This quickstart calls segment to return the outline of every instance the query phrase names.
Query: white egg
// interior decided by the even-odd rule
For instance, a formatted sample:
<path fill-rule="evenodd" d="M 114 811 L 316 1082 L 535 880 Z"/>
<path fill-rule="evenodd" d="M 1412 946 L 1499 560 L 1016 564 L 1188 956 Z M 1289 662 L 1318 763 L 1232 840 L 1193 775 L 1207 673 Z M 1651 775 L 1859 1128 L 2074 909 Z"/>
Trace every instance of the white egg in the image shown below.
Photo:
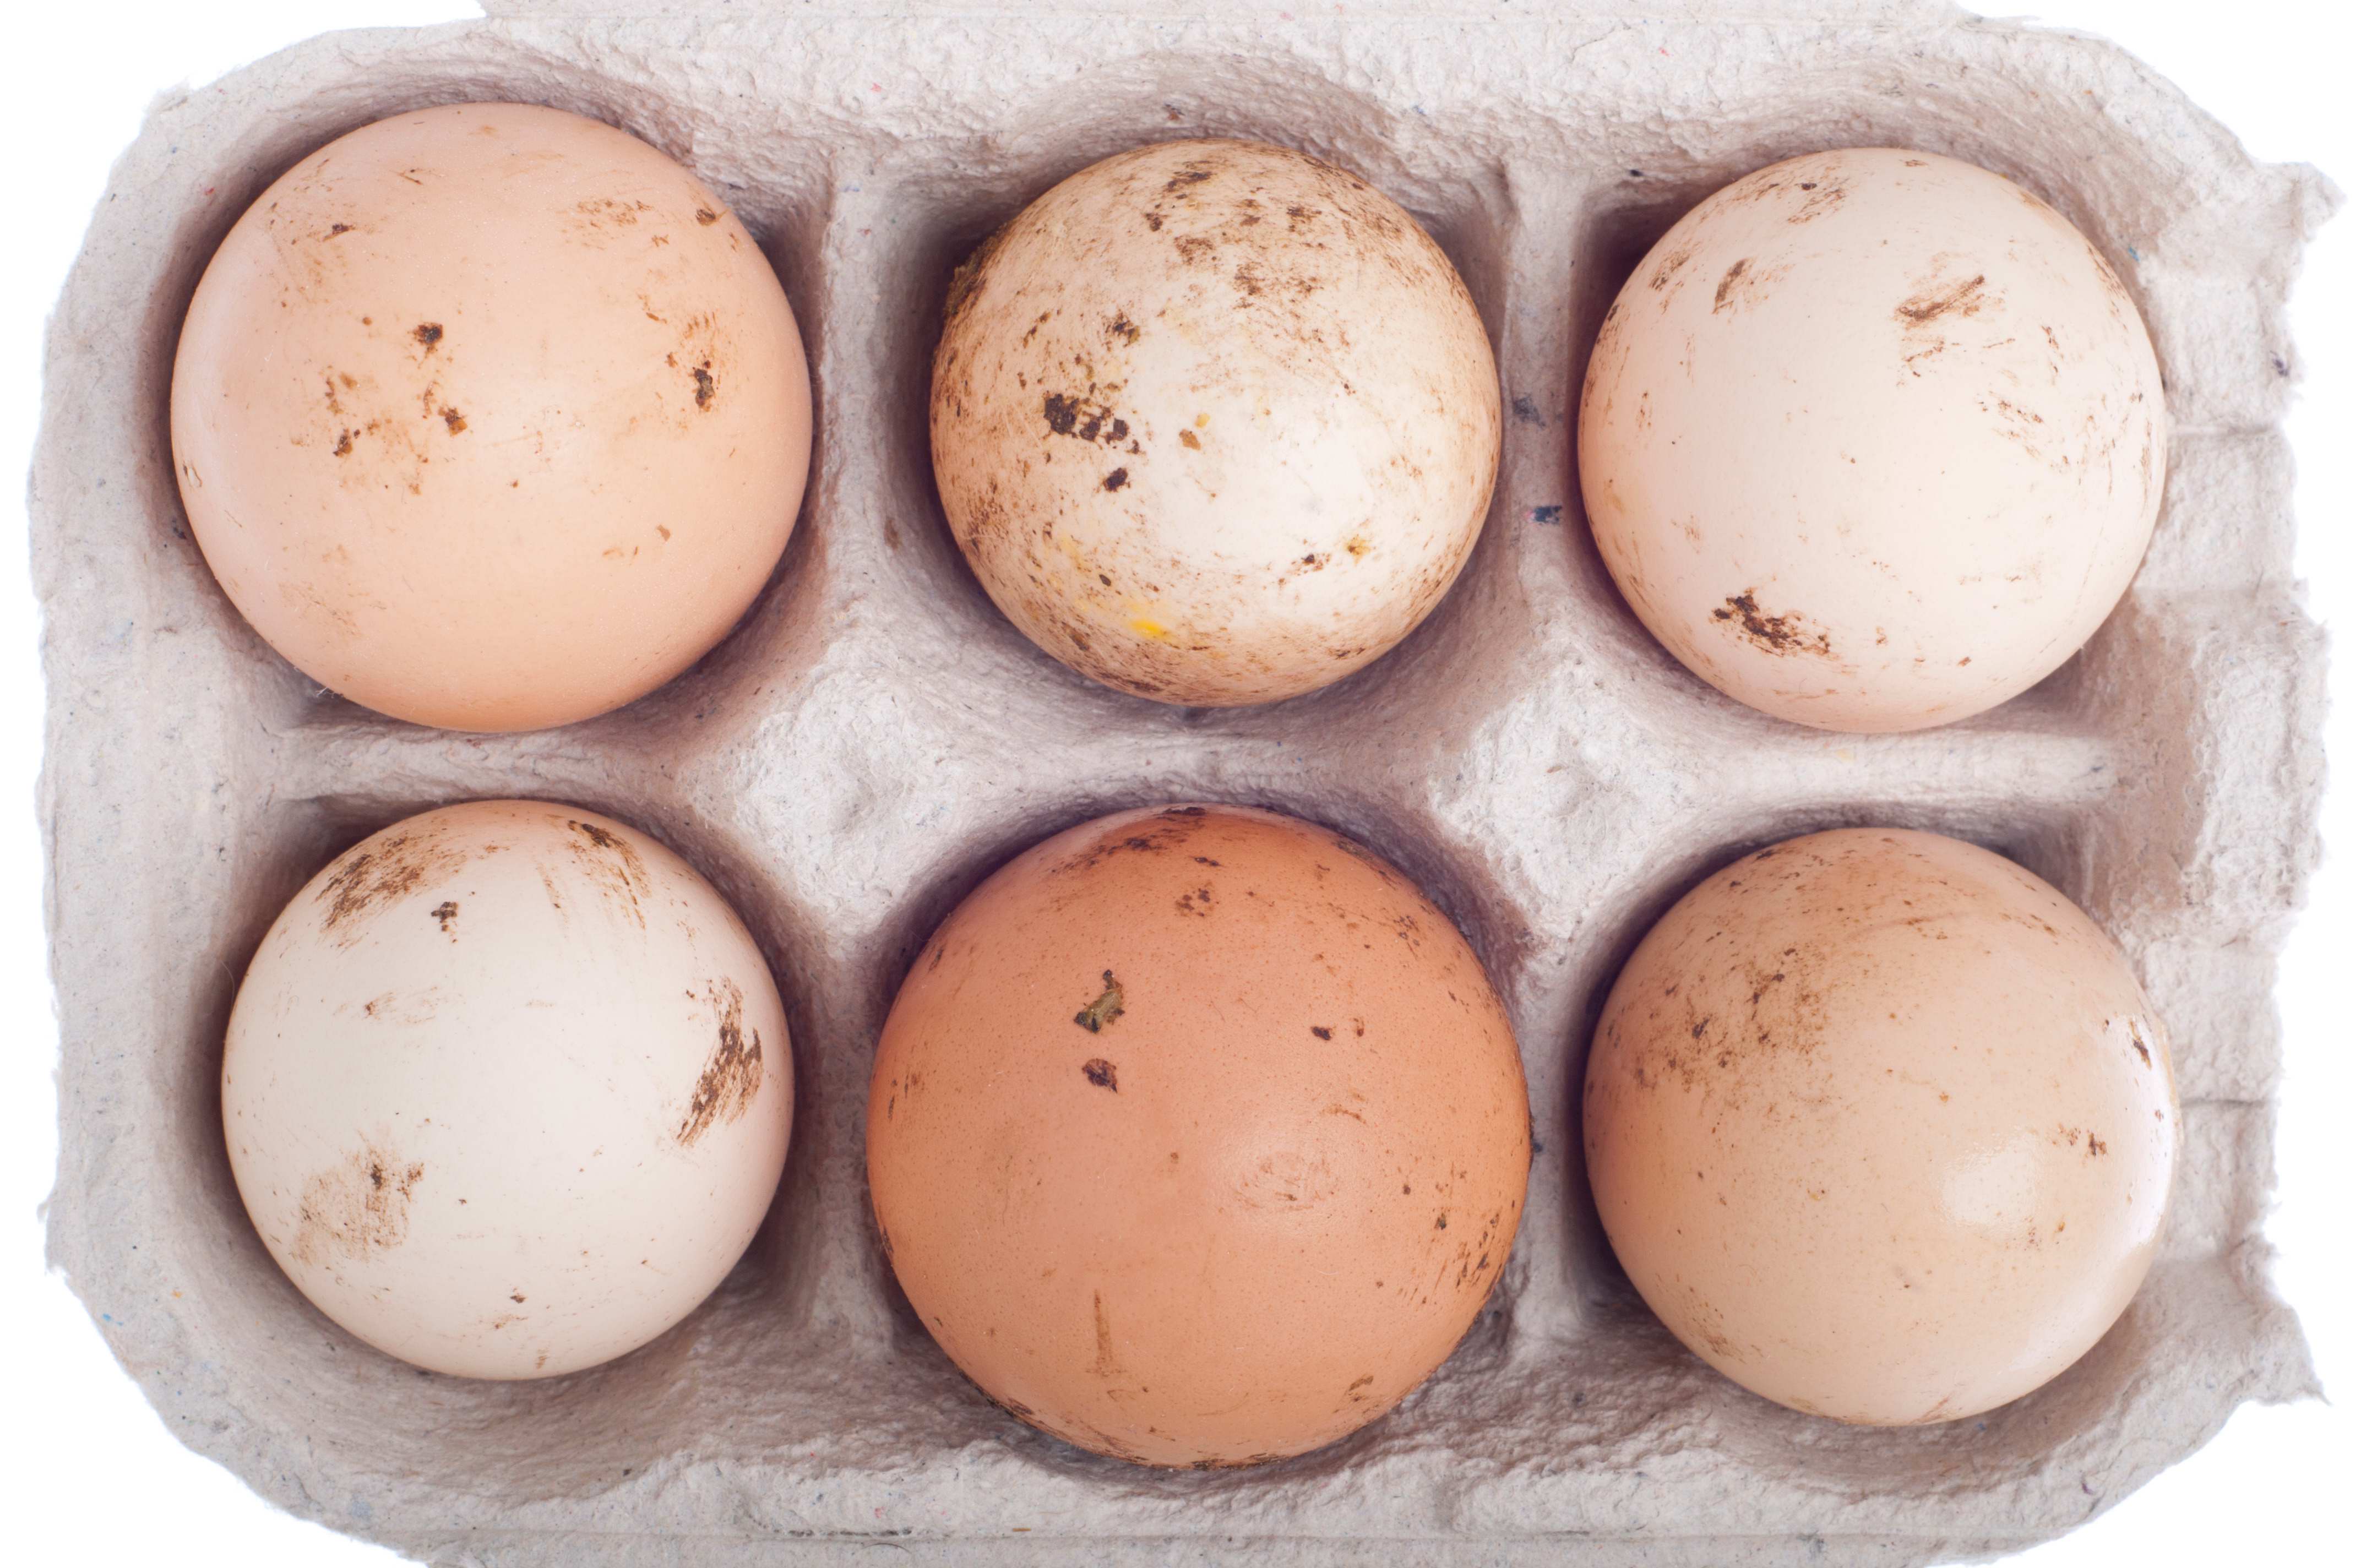
<path fill-rule="evenodd" d="M 338 857 L 288 904 L 251 962 L 230 1018 L 222 1081 L 224 1120 L 234 1179 L 269 1253 L 315 1306 L 363 1341 L 424 1368 L 486 1378 L 551 1376 L 603 1362 L 648 1342 L 690 1312 L 730 1270 L 763 1221 L 781 1175 L 792 1117 L 793 1071 L 783 1007 L 760 951 L 735 913 L 693 869 L 644 834 L 591 812 L 538 801 L 485 801 L 444 807 L 389 827 Z"/>
<path fill-rule="evenodd" d="M 1292 150 L 1246 142 L 1191 140 L 1146 147 L 1094 164 L 1050 190 L 985 243 L 955 281 L 934 369 L 931 436 L 939 487 L 954 537 L 994 603 L 1039 646 L 1080 672 L 1126 692 L 1181 705 L 1234 706 L 1286 698 L 1340 679 L 1394 647 L 1440 602 L 1474 547 L 1491 495 L 1501 429 L 1497 371 L 1482 322 L 1452 262 L 1399 204 L 1355 176 Z"/>
<path fill-rule="evenodd" d="M 2163 488 L 2166 421 L 2158 364 L 2136 306 L 2104 258 L 2058 212 L 1998 174 L 1933 154 L 1871 148 L 1793 158 L 1736 181 L 1687 214 L 1646 256 L 1610 309 L 1591 357 L 1578 428 L 1582 494 L 1602 556 L 1633 609 L 1664 646 L 1697 674 L 1741 702 L 1794 722 L 1848 731 L 1901 731 L 1961 719 L 2019 694 L 2064 663 L 2104 620 L 2130 582 L 2152 532 Z"/>

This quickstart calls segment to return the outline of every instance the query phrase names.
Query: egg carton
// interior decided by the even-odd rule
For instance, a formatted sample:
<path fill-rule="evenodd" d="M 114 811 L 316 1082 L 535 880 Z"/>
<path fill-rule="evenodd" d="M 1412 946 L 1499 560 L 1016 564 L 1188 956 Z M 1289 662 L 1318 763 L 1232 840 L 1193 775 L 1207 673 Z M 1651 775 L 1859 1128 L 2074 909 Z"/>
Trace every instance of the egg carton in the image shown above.
<path fill-rule="evenodd" d="M 856 1563 L 1910 1563 L 2003 1551 L 2076 1526 L 2203 1442 L 2239 1403 L 2314 1391 L 2299 1326 L 2269 1288 L 2260 1221 L 2271 1187 L 2274 959 L 2317 853 L 2324 643 L 2292 580 L 2285 298 L 2301 245 L 2335 199 L 2311 170 L 2259 165 L 2175 90 L 2110 45 L 1927 4 L 1414 2 L 1301 9 L 1163 0 L 1040 5 L 494 0 L 484 21 L 319 38 L 157 106 L 115 171 L 52 324 L 33 502 L 51 708 L 41 796 L 64 1050 L 50 1254 L 173 1432 L 283 1508 L 438 1564 Z M 909 957 L 988 871 L 1055 829 L 1118 807 L 1180 799 L 1256 802 L 1334 825 L 1393 857 L 1463 926 L 1512 1009 L 1530 1079 L 1535 1153 L 1524 1224 L 1501 1287 L 1449 1364 L 1391 1415 L 1322 1452 L 1247 1472 L 1154 1473 L 1083 1453 L 1012 1421 L 960 1376 L 901 1299 L 867 1219 L 861 1131 L 872 1046 Z M 476 737 L 388 721 L 313 686 L 241 622 L 188 537 L 168 456 L 166 395 L 177 326 L 204 262 L 246 203 L 304 153 L 387 113 L 454 99 L 529 99 L 611 120 L 681 159 L 732 203 L 774 260 L 813 351 L 818 435 L 805 515 L 774 579 L 733 635 L 682 679 L 609 717 L 551 732 Z M 1982 1418 L 1913 1430 L 1852 1430 L 1760 1401 L 1689 1356 L 1639 1303 L 1605 1245 L 1580 1167 L 1576 1093 L 1591 1025 L 1620 962 L 1675 896 L 1727 857 L 1802 830 L 1867 822 L 1937 828 L 2009 853 L 2075 898 L 2124 945 L 2173 1031 L 2188 1135 L 2168 1237 L 2147 1287 L 2104 1341 L 2052 1385 Z M 2132 288 L 2161 351 L 2175 423 L 2163 520 L 2133 589 L 2081 653 L 2030 693 L 1969 722 L 1915 734 L 1857 738 L 1787 727 L 1730 703 L 1675 664 L 1618 598 L 1579 509 L 1571 423 L 1591 336 L 1636 258 L 1695 201 L 1786 154 L 1868 143 L 1952 153 L 2016 178 L 2075 220 Z M 500 795 L 574 801 L 637 823 L 682 852 L 744 913 L 788 998 L 799 1094 L 789 1168 L 763 1234 L 718 1295 L 672 1333 L 609 1366 L 544 1383 L 482 1384 L 424 1375 L 360 1345 L 312 1310 L 273 1266 L 240 1209 L 219 1132 L 218 1056 L 237 978 L 275 912 L 322 863 L 368 831 L 433 804 Z M 1466 576 L 1400 649 L 1324 692 L 1260 709 L 1176 710 L 1093 686 L 1038 652 L 991 607 L 950 539 L 930 477 L 926 390 L 947 280 L 976 242 L 1061 176 L 1141 140 L 1198 134 L 1268 138 L 1355 169 L 1412 209 L 1459 266 L 1498 347 L 1507 431 L 1497 499 Z"/>

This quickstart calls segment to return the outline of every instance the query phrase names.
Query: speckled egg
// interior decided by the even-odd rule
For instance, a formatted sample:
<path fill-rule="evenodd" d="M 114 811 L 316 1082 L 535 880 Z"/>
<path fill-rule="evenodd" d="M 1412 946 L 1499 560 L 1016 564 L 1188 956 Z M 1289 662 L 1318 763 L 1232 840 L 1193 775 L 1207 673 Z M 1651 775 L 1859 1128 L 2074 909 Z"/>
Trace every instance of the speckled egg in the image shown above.
<path fill-rule="evenodd" d="M 575 1371 L 633 1350 L 683 1319 L 722 1280 L 756 1233 L 782 1173 L 793 1111 L 793 1069 L 783 1007 L 759 949 L 730 905 L 687 864 L 637 829 L 581 808 L 532 801 L 482 801 L 440 808 L 395 824 L 345 851 L 298 893 L 263 938 L 234 1003 L 222 1072 L 222 1112 L 232 1171 L 247 1210 L 270 1255 L 313 1305 L 364 1342 L 423 1368 L 482 1378 L 527 1378 Z"/>
<path fill-rule="evenodd" d="M 1791 839 L 1726 866 L 1681 900 L 1643 938 L 1609 995 L 1587 1067 L 1582 1115 L 1588 1175 L 1614 1252 L 1649 1306 L 1690 1349 L 1749 1389 L 1798 1409 L 1858 1423 L 1915 1424 L 1971 1416 L 2029 1392 L 2065 1369 L 2100 1339 L 2131 1299 L 2156 1254 L 2169 1200 L 2180 1124 L 2164 1032 L 2124 957 L 2085 915 L 2040 879 L 1982 848 L 1922 831 L 1846 829 Z"/>
<path fill-rule="evenodd" d="M 198 285 L 178 343 L 170 408 L 176 477 L 192 530 L 224 592 L 266 641 L 320 685 L 383 714 L 470 731 L 562 725 L 614 708 L 667 682 L 722 640 L 779 562 L 800 506 L 812 436 L 808 377 L 795 316 L 762 250 L 725 203 L 679 163 L 621 130 L 557 110 L 511 104 L 461 104 L 408 113 L 356 130 L 304 159 L 266 190 L 229 232 Z"/>
<path fill-rule="evenodd" d="M 934 367 L 931 422 L 937 482 L 953 536 L 994 602 L 1037 644 L 1077 671 L 1121 690 L 1176 704 L 1233 707 L 1312 691 L 1367 664 L 1402 640 L 1442 599 L 1473 549 L 1491 496 L 1501 432 L 1497 369 L 1482 321 L 1453 263 L 1400 205 L 1353 174 L 1290 149 L 1234 140 L 1182 140 L 1137 148 L 1084 169 L 1040 197 L 987 241 L 955 278 Z"/>
<path fill-rule="evenodd" d="M 1015 1415 L 1072 1443 L 1142 1464 L 1205 1468 L 1257 1463 L 1320 1447 L 1380 1416 L 1436 1369 L 1473 1323 L 1506 1264 L 1522 1206 L 1531 1138 L 1521 1062 L 1510 1026 L 1477 957 L 1451 923 L 1400 872 L 1350 838 L 1269 812 L 1213 805 L 1126 811 L 1059 834 L 1003 867 L 962 903 L 921 950 L 893 1006 L 877 1049 L 868 1114 L 868 1170 L 881 1244 L 917 1316 L 959 1366 Z"/>
<path fill-rule="evenodd" d="M 2000 175 L 1936 154 L 1867 148 L 1793 158 L 1737 181 L 1688 213 L 1650 250 L 1613 303 L 1593 349 L 1579 416 L 1580 487 L 1599 551 L 1629 604 L 1664 647 L 1697 674 L 1736 699 L 1786 720 L 1845 731 L 1904 731 L 1965 718 L 2022 693 L 2072 656 L 2121 598 L 2143 555 L 2163 496 L 2167 423 L 2158 362 L 2136 307 L 2107 259 L 2056 210 Z"/>

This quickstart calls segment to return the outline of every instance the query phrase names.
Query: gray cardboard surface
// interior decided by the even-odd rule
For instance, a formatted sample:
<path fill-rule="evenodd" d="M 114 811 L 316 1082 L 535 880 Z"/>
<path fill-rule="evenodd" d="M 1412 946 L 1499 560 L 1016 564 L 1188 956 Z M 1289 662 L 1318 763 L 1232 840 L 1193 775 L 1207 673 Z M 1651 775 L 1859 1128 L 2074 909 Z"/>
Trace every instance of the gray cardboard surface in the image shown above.
<path fill-rule="evenodd" d="M 158 106 L 116 170 L 52 323 L 33 536 L 51 707 L 42 798 L 65 1057 L 50 1253 L 173 1431 L 282 1507 L 437 1563 L 1911 1563 L 1999 1551 L 2070 1529 L 2202 1442 L 2239 1403 L 2314 1391 L 2300 1330 L 2264 1278 L 2277 1038 L 2273 959 L 2317 851 L 2323 648 L 2292 581 L 2285 296 L 2303 242 L 2335 199 L 2311 170 L 2258 164 L 2169 85 L 2107 44 L 1913 3 L 1219 5 L 891 5 L 499 0 L 484 22 L 320 38 Z M 1513 1010 L 1541 1146 L 1515 1256 L 1494 1300 L 1443 1372 L 1393 1414 L 1329 1450 L 1249 1473 L 1152 1474 L 1080 1453 L 1010 1420 L 961 1378 L 901 1301 L 866 1223 L 860 1132 L 871 1046 L 908 956 L 969 886 L 1039 836 L 1104 811 L 1176 797 L 1257 802 L 1329 822 L 1394 857 L 1464 926 Z M 609 118 L 684 159 L 734 204 L 777 265 L 812 349 L 819 431 L 805 517 L 774 584 L 730 640 L 679 682 L 604 719 L 536 735 L 466 737 L 383 720 L 308 684 L 238 620 L 187 536 L 167 455 L 166 389 L 178 322 L 211 248 L 270 179 L 333 136 L 399 109 L 465 97 L 529 99 Z M 2173 1028 L 2189 1138 L 2164 1256 L 2125 1318 L 2052 1386 L 1982 1419 L 1907 1431 L 1848 1430 L 1759 1401 L 1691 1359 L 1637 1302 L 1605 1246 L 1579 1171 L 1575 1095 L 1595 1007 L 1640 933 L 1697 877 L 1743 849 L 1815 828 L 1870 821 L 1938 828 L 2000 848 L 2060 886 L 2123 942 Z M 1687 206 L 1738 174 L 1795 151 L 1873 142 L 1953 153 L 2023 181 L 2085 228 L 2140 300 L 2163 358 L 2176 427 L 2164 521 L 2132 592 L 2078 658 L 2032 692 L 1971 722 L 1914 735 L 1861 739 L 1795 729 L 1739 707 L 1686 675 L 1622 607 L 1589 542 L 1574 481 L 1571 417 L 1591 334 L 1631 263 Z M 654 1345 L 602 1368 L 542 1384 L 486 1385 L 425 1376 L 360 1346 L 301 1299 L 247 1225 L 223 1154 L 215 1075 L 236 978 L 280 904 L 339 848 L 414 809 L 506 794 L 579 801 L 654 832 L 709 875 L 747 917 L 788 996 L 800 1095 L 789 1172 L 763 1235 L 713 1300 Z M 1395 653 L 1326 692 L 1259 710 L 1175 711 L 1092 686 L 1039 653 L 994 611 L 947 536 L 929 477 L 925 390 L 945 280 L 970 247 L 1060 176 L 1141 139 L 1202 133 L 1274 139 L 1351 166 L 1413 209 L 1461 267 L 1496 342 L 1510 418 L 1497 500 L 1474 561 L 1439 611 Z"/>

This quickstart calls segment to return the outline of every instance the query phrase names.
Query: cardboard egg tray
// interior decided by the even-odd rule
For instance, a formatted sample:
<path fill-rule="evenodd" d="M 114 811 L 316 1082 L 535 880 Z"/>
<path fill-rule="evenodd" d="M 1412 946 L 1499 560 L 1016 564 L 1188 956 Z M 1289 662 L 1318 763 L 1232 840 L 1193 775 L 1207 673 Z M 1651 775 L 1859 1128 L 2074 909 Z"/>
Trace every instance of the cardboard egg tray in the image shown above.
<path fill-rule="evenodd" d="M 1149 0 L 1050 5 L 496 0 L 488 21 L 320 38 L 158 106 L 116 170 L 53 323 L 34 495 L 51 706 L 42 798 L 63 1041 L 61 1171 L 49 1215 L 51 1254 L 173 1432 L 282 1507 L 435 1563 L 1906 1563 L 2001 1551 L 2070 1529 L 2206 1440 L 2237 1404 L 2313 1388 L 2299 1327 L 2270 1291 L 2260 1221 L 2271 1187 L 2274 957 L 2316 853 L 2324 645 L 2291 580 L 2285 294 L 2303 241 L 2335 200 L 2312 170 L 2259 165 L 2176 91 L 2108 44 L 1914 3 L 1573 4 L 1510 0 L 1277 6 Z M 1152 1473 L 1085 1454 L 1012 1421 L 961 1377 L 901 1299 L 866 1218 L 861 1127 L 872 1047 L 908 958 L 984 873 L 1050 831 L 1117 807 L 1179 799 L 1256 802 L 1333 824 L 1393 857 L 1463 926 L 1512 1009 L 1530 1076 L 1536 1149 L 1528 1211 L 1503 1284 L 1449 1364 L 1390 1416 L 1324 1451 L 1249 1472 Z M 203 264 L 245 204 L 305 152 L 387 113 L 452 99 L 530 99 L 611 120 L 683 159 L 733 204 L 774 261 L 811 345 L 819 420 L 812 484 L 788 554 L 744 623 L 684 678 L 608 718 L 545 733 L 472 737 L 388 721 L 318 689 L 258 640 L 218 590 L 185 527 L 168 456 L 166 392 L 177 326 Z M 2104 1341 L 2051 1386 L 1982 1418 L 1911 1430 L 1851 1430 L 1764 1403 L 1689 1356 L 1636 1299 L 1603 1241 L 1580 1169 L 1576 1094 L 1591 1022 L 1620 960 L 1678 894 L 1729 856 L 1799 831 L 1861 822 L 1933 828 L 2011 854 L 2081 903 L 2125 946 L 2173 1031 L 2188 1136 L 2167 1244 L 2146 1288 Z M 1866 143 L 1937 149 L 2006 172 L 2059 206 L 2102 247 L 2137 297 L 2163 358 L 2176 426 L 2163 521 L 2132 591 L 2080 655 L 2030 693 L 1973 721 L 1906 736 L 1850 738 L 1778 724 L 1708 690 L 1651 641 L 1601 569 L 1577 500 L 1571 421 L 1591 335 L 1629 268 L 1688 206 L 1735 176 L 1795 151 Z M 237 977 L 276 910 L 341 847 L 412 811 L 466 797 L 522 795 L 583 803 L 673 844 L 743 911 L 788 997 L 800 1100 L 788 1171 L 765 1231 L 722 1290 L 674 1332 L 609 1366 L 546 1383 L 489 1384 L 427 1376 L 361 1346 L 311 1309 L 266 1256 L 233 1188 L 218 1123 L 218 1053 Z M 1260 137 L 1357 170 L 1413 210 L 1460 267 L 1497 345 L 1508 431 L 1496 501 L 1465 577 L 1403 647 L 1332 689 L 1262 709 L 1174 710 L 1093 686 L 1036 651 L 988 603 L 949 538 L 930 476 L 926 389 L 947 279 L 977 240 L 1064 174 L 1141 140 L 1190 134 Z"/>

